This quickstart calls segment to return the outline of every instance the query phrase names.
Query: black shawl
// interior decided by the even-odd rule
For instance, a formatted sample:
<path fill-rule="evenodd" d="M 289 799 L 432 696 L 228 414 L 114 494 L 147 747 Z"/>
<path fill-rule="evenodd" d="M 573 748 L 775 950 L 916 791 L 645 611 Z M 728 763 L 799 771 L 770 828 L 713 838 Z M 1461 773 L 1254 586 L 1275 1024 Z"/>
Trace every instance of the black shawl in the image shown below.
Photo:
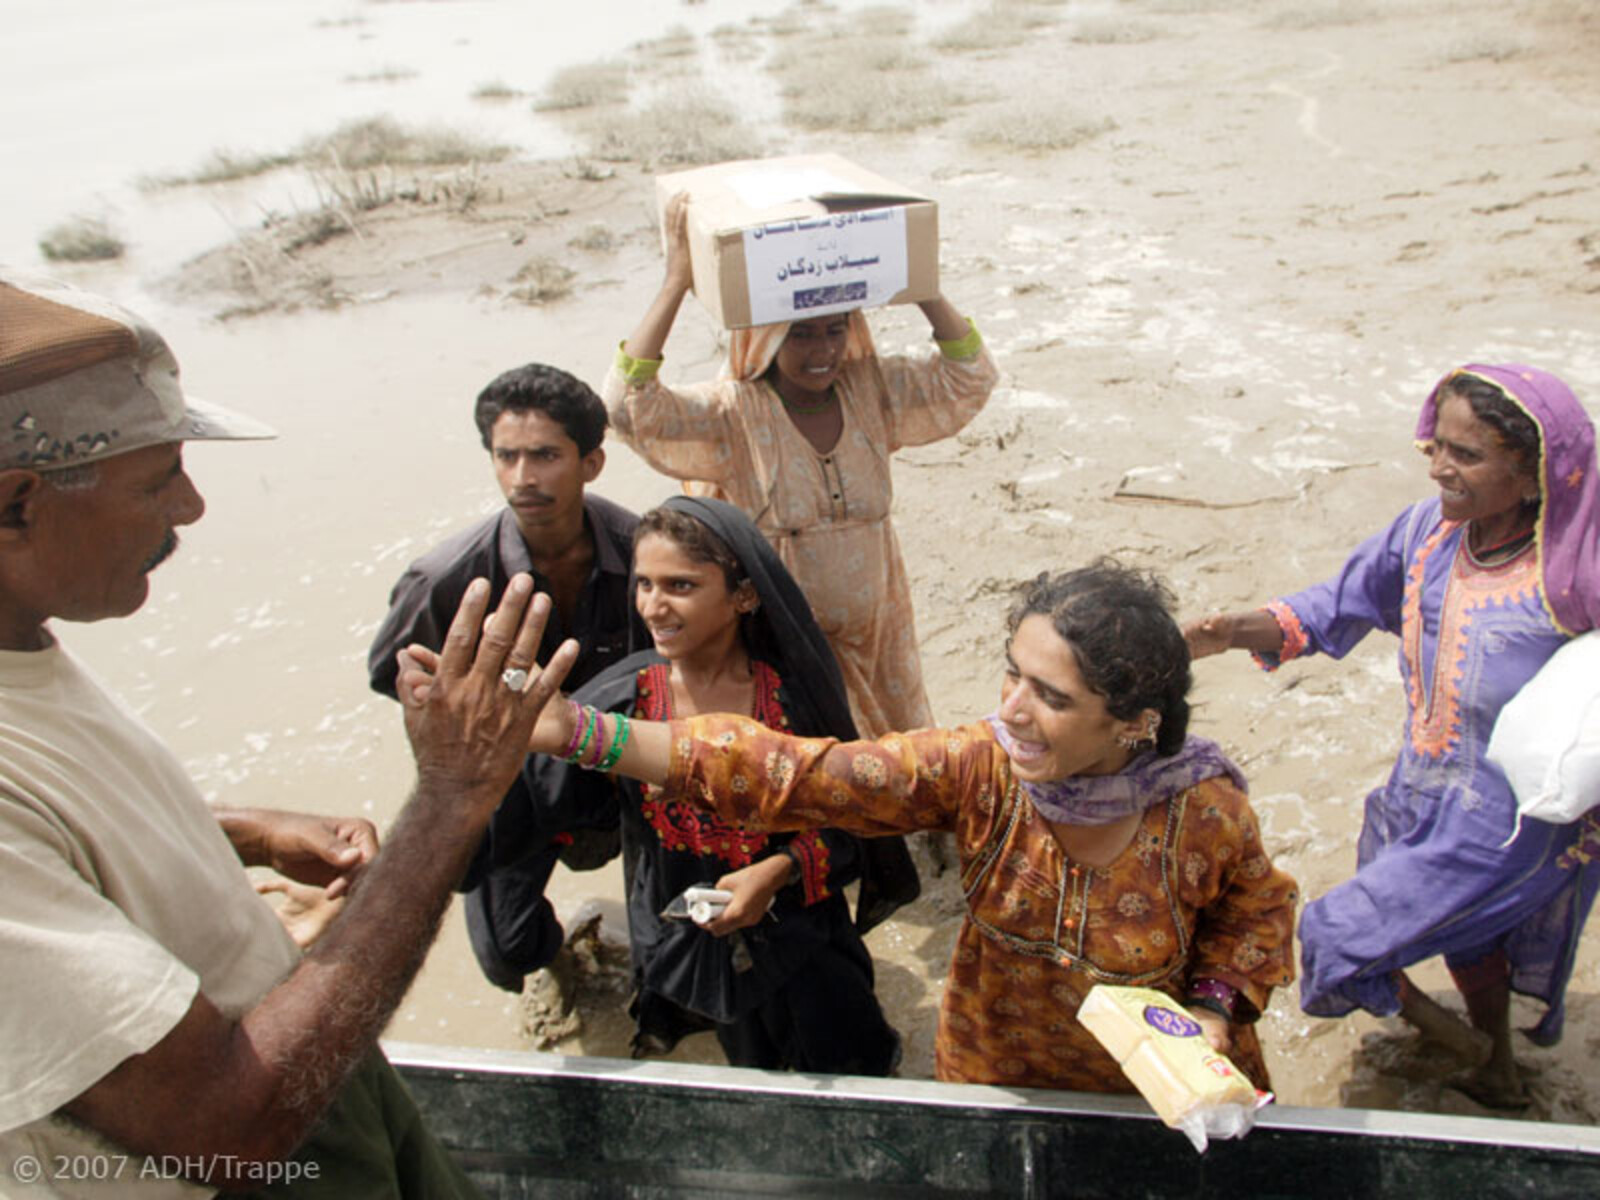
<path fill-rule="evenodd" d="M 780 893 L 776 920 L 744 931 L 756 968 L 736 976 L 726 961 L 732 939 L 715 939 L 691 924 L 661 927 L 655 897 L 639 894 L 637 856 L 650 839 L 638 825 L 639 793 L 635 784 L 584 771 L 548 756 L 530 756 L 520 781 L 496 813 L 464 882 L 472 946 L 491 981 L 518 991 L 522 975 L 547 963 L 559 947 L 559 928 L 542 893 L 555 859 L 552 837 L 563 832 L 615 829 L 625 806 L 627 886 L 635 964 L 643 982 L 682 1004 L 721 1021 L 760 1002 L 813 952 L 832 922 L 827 901 L 807 909 Z M 762 603 L 742 626 L 748 652 L 778 671 L 783 710 L 795 734 L 853 740 L 856 732 L 838 665 L 802 591 L 754 524 L 737 508 L 715 499 L 675 496 L 662 505 L 692 515 L 718 535 L 735 554 Z M 861 886 L 855 924 L 862 934 L 919 894 L 918 875 L 901 838 L 858 839 L 827 830 L 834 866 L 829 878 L 835 890 L 860 872 Z M 661 658 L 646 650 L 613 665 L 574 693 L 574 699 L 607 711 L 633 711 L 639 670 Z"/>

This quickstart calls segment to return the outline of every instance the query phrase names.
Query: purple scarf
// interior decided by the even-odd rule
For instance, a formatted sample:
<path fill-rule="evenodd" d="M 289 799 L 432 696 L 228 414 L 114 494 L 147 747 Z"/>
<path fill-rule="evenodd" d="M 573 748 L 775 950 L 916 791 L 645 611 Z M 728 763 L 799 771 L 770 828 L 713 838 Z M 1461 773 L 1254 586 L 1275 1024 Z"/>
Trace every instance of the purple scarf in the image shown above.
<path fill-rule="evenodd" d="M 1477 376 L 1500 388 L 1535 422 L 1541 433 L 1540 485 L 1542 501 L 1535 529 L 1546 606 L 1558 627 L 1572 636 L 1600 626 L 1600 485 L 1597 481 L 1594 427 L 1572 390 L 1550 373 L 1519 364 L 1473 365 L 1450 372 L 1429 395 L 1419 419 L 1416 436 L 1421 442 L 1433 439 L 1439 396 L 1446 382 L 1460 374 Z"/>
<path fill-rule="evenodd" d="M 1247 781 L 1214 741 L 1191 735 L 1176 754 L 1161 757 L 1148 750 L 1135 756 L 1120 772 L 1101 776 L 1077 776 L 1042 783 L 1020 782 L 1021 788 L 1041 816 L 1052 822 L 1076 825 L 1102 825 L 1143 811 L 1209 778 L 1225 775 L 1242 791 L 1247 791 Z M 986 718 L 999 744 L 1009 753 L 1015 742 L 996 713 Z"/>

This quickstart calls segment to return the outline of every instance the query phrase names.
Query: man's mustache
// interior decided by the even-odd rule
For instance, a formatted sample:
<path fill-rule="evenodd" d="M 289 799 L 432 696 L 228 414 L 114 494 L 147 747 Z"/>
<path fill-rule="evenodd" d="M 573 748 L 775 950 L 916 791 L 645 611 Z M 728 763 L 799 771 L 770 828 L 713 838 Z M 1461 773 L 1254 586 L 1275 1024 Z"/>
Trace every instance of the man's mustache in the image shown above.
<path fill-rule="evenodd" d="M 171 529 L 153 554 L 146 560 L 141 569 L 146 573 L 152 571 L 175 552 L 179 544 L 179 539 L 175 531 Z"/>

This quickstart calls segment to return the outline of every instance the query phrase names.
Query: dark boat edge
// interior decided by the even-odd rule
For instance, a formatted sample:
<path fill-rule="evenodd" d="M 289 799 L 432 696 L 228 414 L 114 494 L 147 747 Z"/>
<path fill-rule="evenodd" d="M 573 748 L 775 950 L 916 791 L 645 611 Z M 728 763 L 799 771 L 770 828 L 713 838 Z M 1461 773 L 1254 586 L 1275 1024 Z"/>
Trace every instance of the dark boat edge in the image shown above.
<path fill-rule="evenodd" d="M 1163 1126 L 1137 1097 L 945 1084 L 931 1081 L 773 1073 L 704 1065 L 578 1057 L 389 1042 L 384 1046 L 416 1096 L 430 1124 L 490 1197 L 723 1197 L 772 1196 L 885 1197 L 1330 1197 L 1600 1197 L 1600 1129 L 1586 1126 L 1357 1109 L 1265 1108 L 1245 1140 L 1217 1142 L 1198 1155 L 1182 1135 Z"/>

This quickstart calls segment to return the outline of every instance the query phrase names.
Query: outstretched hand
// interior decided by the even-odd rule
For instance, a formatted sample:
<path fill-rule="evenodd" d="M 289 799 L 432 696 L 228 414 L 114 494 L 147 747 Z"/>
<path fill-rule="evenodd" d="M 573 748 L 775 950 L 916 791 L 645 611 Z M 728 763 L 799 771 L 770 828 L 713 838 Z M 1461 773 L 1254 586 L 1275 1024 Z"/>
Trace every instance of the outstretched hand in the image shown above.
<path fill-rule="evenodd" d="M 1189 649 L 1191 659 L 1197 659 L 1221 653 L 1232 648 L 1238 618 L 1231 614 L 1216 613 L 1184 626 L 1182 632 Z"/>
<path fill-rule="evenodd" d="M 370 821 L 360 817 L 338 818 L 290 812 L 261 812 L 256 815 L 263 824 L 261 865 L 266 865 L 291 880 L 325 889 L 330 900 L 345 894 L 379 849 L 377 831 Z"/>
<path fill-rule="evenodd" d="M 396 684 L 397 693 L 403 705 L 419 706 L 426 700 L 438 670 L 439 654 L 419 644 L 401 649 L 397 655 L 399 666 Z M 527 748 L 529 753 L 557 753 L 557 747 L 565 746 L 572 738 L 574 720 L 573 702 L 567 701 L 547 704 L 539 716 Z"/>
<path fill-rule="evenodd" d="M 319 939 L 344 906 L 344 897 L 332 898 L 325 889 L 279 877 L 254 881 L 256 893 L 265 896 L 277 894 L 285 898 L 275 906 L 275 913 L 297 945 L 305 951 Z"/>
<path fill-rule="evenodd" d="M 543 708 L 556 693 L 577 656 L 577 642 L 568 639 L 542 670 L 534 660 L 552 604 L 548 596 L 534 593 L 530 576 L 519 573 L 509 582 L 499 608 L 484 621 L 490 587 L 480 578 L 469 585 L 430 672 L 414 647 L 402 652 L 397 690 L 402 700 L 405 724 L 418 769 L 419 787 L 458 797 L 482 809 L 485 820 L 504 794 L 522 764 L 533 729 Z M 502 678 L 510 670 L 524 671 L 528 681 L 519 692 Z"/>

